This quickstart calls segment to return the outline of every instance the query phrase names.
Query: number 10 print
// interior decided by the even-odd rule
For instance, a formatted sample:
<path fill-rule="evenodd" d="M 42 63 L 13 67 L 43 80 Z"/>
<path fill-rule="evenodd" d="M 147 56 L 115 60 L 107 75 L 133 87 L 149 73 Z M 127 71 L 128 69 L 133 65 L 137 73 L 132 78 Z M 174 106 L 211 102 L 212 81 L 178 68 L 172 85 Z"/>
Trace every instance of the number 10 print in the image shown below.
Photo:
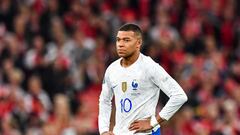
<path fill-rule="evenodd" d="M 130 99 L 126 98 L 125 99 L 121 99 L 120 103 L 121 105 L 121 112 L 122 114 L 124 110 L 124 112 L 129 112 L 130 111 L 132 107 L 132 103 Z"/>

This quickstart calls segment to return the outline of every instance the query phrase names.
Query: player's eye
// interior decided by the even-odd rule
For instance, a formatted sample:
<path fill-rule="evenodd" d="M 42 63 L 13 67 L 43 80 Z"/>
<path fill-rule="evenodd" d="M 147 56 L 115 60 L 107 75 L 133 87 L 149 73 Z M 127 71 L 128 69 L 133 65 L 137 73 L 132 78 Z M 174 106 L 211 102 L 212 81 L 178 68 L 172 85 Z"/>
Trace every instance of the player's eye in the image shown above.
<path fill-rule="evenodd" d="M 129 39 L 124 39 L 124 42 L 129 42 L 131 40 Z"/>

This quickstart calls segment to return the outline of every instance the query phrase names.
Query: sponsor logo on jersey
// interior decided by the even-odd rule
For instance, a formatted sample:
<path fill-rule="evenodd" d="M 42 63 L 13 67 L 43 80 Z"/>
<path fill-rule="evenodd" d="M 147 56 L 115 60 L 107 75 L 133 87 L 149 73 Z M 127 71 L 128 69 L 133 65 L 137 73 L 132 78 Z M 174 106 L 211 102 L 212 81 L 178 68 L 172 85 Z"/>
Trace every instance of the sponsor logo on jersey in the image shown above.
<path fill-rule="evenodd" d="M 125 92 L 127 91 L 127 82 L 122 82 L 122 91 Z"/>
<path fill-rule="evenodd" d="M 135 78 L 132 82 L 132 88 L 133 90 L 137 90 L 138 86 L 138 84 Z"/>
<path fill-rule="evenodd" d="M 119 85 L 115 85 L 111 88 L 113 89 L 117 87 Z"/>

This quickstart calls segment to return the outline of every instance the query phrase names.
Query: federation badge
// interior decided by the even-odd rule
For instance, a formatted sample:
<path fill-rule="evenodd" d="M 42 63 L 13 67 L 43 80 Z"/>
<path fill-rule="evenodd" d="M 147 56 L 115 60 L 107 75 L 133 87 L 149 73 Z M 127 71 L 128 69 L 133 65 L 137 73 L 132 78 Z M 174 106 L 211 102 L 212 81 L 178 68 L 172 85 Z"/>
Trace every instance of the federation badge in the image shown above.
<path fill-rule="evenodd" d="M 127 82 L 122 82 L 122 91 L 125 92 L 127 91 Z"/>
<path fill-rule="evenodd" d="M 138 84 L 135 78 L 132 82 L 132 88 L 133 90 L 137 90 L 138 86 Z"/>

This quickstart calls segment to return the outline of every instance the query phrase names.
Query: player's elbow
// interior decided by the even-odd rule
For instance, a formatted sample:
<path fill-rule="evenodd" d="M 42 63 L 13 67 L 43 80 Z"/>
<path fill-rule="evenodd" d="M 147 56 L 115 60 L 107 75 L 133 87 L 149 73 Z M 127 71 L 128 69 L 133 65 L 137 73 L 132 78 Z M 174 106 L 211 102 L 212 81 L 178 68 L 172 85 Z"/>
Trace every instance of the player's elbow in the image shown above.
<path fill-rule="evenodd" d="M 112 103 L 111 100 L 100 97 L 99 100 L 99 106 L 103 106 L 108 105 L 106 106 L 111 106 Z"/>
<path fill-rule="evenodd" d="M 185 93 L 181 95 L 181 100 L 183 103 L 187 102 L 188 98 L 186 94 Z"/>

